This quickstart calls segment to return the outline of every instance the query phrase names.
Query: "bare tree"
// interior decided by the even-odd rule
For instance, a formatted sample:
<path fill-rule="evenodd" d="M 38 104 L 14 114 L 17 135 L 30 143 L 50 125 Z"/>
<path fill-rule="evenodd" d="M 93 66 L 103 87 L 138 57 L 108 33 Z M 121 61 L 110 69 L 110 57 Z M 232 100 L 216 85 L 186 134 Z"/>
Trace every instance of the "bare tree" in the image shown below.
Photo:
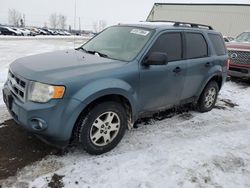
<path fill-rule="evenodd" d="M 54 14 L 51 14 L 49 18 L 50 26 L 54 29 L 56 29 L 58 25 L 58 17 L 56 13 L 52 13 Z"/>
<path fill-rule="evenodd" d="M 66 20 L 67 20 L 66 16 L 62 15 L 61 13 L 58 17 L 58 22 L 59 28 L 64 30 L 66 26 Z"/>
<path fill-rule="evenodd" d="M 18 11 L 14 9 L 9 9 L 8 16 L 8 18 L 9 24 L 17 27 L 19 26 L 19 22 L 21 19 L 21 13 Z"/>

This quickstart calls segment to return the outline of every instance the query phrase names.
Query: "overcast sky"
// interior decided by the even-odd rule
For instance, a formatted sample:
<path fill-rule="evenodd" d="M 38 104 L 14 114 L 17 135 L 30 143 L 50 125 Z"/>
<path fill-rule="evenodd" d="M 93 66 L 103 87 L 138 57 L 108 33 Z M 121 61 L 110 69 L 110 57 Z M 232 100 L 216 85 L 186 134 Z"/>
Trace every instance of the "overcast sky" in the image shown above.
<path fill-rule="evenodd" d="M 76 12 L 76 23 L 77 29 L 79 24 L 79 16 L 81 21 L 81 29 L 92 29 L 93 23 L 99 20 L 105 20 L 109 26 L 110 25 L 126 22 L 133 22 L 138 21 L 145 20 L 155 2 L 175 3 L 179 3 L 183 2 L 188 3 L 241 3 L 250 4 L 250 0 L 238 0 L 240 1 L 232 0 L 211 0 L 207 1 L 203 0 L 196 1 L 192 0 L 172 1 L 174 0 L 76 0 L 77 7 Z M 15 9 L 24 14 L 26 18 L 26 25 L 43 26 L 45 25 L 45 22 L 49 27 L 49 18 L 50 14 L 55 13 L 62 14 L 67 17 L 67 25 L 71 25 L 74 26 L 74 14 L 75 6 L 74 4 L 75 0 L 0 0 L 0 24 L 8 24 L 8 9 Z"/>

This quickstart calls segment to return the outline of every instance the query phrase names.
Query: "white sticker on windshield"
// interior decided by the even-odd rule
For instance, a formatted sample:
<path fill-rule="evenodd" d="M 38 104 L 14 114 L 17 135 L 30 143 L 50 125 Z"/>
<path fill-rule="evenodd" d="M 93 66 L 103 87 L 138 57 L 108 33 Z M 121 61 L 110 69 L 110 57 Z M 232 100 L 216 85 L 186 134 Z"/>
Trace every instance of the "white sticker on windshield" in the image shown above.
<path fill-rule="evenodd" d="M 131 33 L 139 35 L 145 36 L 149 34 L 149 31 L 144 30 L 140 29 L 132 29 L 130 33 Z"/>

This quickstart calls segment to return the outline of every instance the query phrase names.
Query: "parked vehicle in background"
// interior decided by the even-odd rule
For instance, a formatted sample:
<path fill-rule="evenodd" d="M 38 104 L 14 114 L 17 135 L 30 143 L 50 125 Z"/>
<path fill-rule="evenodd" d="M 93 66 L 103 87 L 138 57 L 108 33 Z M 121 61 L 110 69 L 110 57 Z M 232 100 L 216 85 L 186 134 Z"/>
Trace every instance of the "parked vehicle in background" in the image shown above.
<path fill-rule="evenodd" d="M 39 34 L 42 35 L 49 35 L 49 32 L 48 32 L 41 28 L 38 28 Z"/>
<path fill-rule="evenodd" d="M 11 35 L 24 36 L 28 36 L 45 35 L 55 35 L 68 36 L 72 34 L 65 30 L 59 30 L 46 28 L 30 27 L 21 28 L 13 27 L 9 27 L 4 25 L 0 25 L 2 33 L 2 35 Z"/>
<path fill-rule="evenodd" d="M 63 31 L 64 35 L 69 36 L 72 34 L 66 31 Z"/>
<path fill-rule="evenodd" d="M 23 34 L 25 36 L 31 36 L 31 31 L 25 28 L 19 28 L 19 29 Z"/>
<path fill-rule="evenodd" d="M 226 43 L 229 42 L 233 41 L 235 39 L 233 37 L 223 36 L 223 38 Z"/>
<path fill-rule="evenodd" d="M 47 28 L 43 28 L 44 32 L 45 31 L 50 35 L 56 35 L 56 33 L 54 32 L 55 31 Z"/>
<path fill-rule="evenodd" d="M 58 30 L 57 32 L 59 36 L 60 35 L 64 36 L 65 35 L 64 31 L 62 31 Z"/>
<path fill-rule="evenodd" d="M 40 33 L 39 29 L 35 28 L 36 27 L 32 27 L 28 29 L 34 34 L 37 35 L 41 34 Z"/>
<path fill-rule="evenodd" d="M 250 77 L 250 31 L 246 31 L 237 36 L 235 40 L 232 42 L 227 44 L 228 53 L 230 58 L 231 58 L 231 61 L 229 65 L 228 75 L 229 75 L 232 77 L 244 78 L 249 79 Z"/>
<path fill-rule="evenodd" d="M 5 26 L 0 26 L 0 30 L 3 36 L 4 35 L 9 35 L 18 36 L 22 35 L 21 32 L 16 31 L 9 27 Z"/>
<path fill-rule="evenodd" d="M 30 31 L 30 36 L 35 36 L 39 34 L 35 32 L 31 29 L 26 29 Z"/>
<path fill-rule="evenodd" d="M 20 35 L 24 36 L 24 32 L 20 29 L 18 28 L 12 27 L 10 28 L 19 33 L 19 35 Z"/>

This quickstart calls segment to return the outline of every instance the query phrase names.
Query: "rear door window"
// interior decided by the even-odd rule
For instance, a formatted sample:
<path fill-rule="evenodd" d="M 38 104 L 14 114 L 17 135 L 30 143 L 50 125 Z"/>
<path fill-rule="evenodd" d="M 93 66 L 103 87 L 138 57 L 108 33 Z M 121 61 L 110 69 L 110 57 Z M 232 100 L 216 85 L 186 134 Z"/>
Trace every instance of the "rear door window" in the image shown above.
<path fill-rule="evenodd" d="M 207 44 L 205 39 L 201 33 L 187 33 L 189 32 L 185 33 L 186 47 L 186 58 L 189 59 L 198 58 L 207 57 L 208 55 L 208 49 Z"/>
<path fill-rule="evenodd" d="M 217 34 L 213 34 L 209 33 L 208 36 L 212 43 L 215 50 L 215 53 L 218 55 L 225 55 L 226 53 L 226 48 L 223 40 L 221 36 Z"/>

